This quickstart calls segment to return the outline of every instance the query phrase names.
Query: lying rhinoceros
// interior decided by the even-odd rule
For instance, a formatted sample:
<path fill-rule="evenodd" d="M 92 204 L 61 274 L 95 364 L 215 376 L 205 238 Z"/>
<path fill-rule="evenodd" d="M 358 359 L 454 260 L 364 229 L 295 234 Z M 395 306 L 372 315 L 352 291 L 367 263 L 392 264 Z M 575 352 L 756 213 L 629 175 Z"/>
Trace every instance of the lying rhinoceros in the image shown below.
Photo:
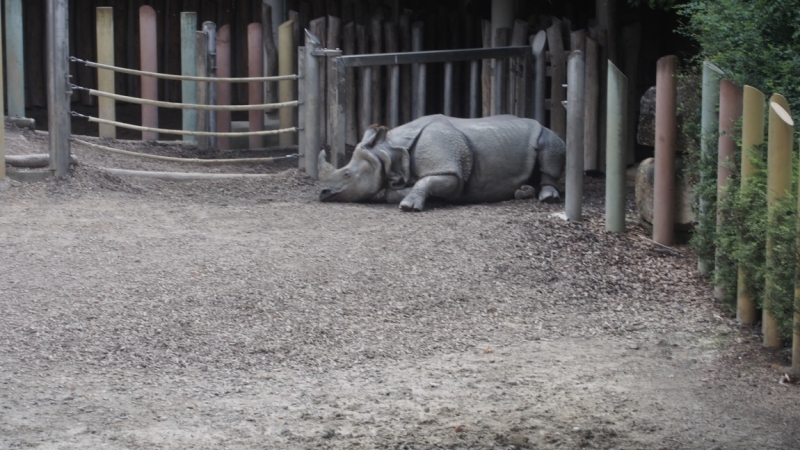
<path fill-rule="evenodd" d="M 357 202 L 371 199 L 382 190 L 386 190 L 386 201 L 399 204 L 404 211 L 423 211 L 427 197 L 433 197 L 460 203 L 494 202 L 515 198 L 528 198 L 534 195 L 534 188 L 529 185 L 535 179 L 540 179 L 539 201 L 555 201 L 559 199 L 557 183 L 563 172 L 565 164 L 565 143 L 560 137 L 534 120 L 505 115 L 476 119 L 464 119 L 433 115 L 423 117 L 391 130 L 374 125 L 365 132 L 362 142 L 357 145 L 349 165 L 337 170 L 325 160 L 325 151 L 319 154 L 319 179 L 322 186 L 319 199 L 324 202 Z"/>

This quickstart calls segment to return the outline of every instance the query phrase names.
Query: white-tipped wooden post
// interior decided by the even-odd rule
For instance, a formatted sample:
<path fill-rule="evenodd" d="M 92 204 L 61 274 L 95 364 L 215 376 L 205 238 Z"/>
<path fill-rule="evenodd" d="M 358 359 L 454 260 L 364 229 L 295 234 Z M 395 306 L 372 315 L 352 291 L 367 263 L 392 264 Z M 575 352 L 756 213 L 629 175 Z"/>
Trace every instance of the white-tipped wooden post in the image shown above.
<path fill-rule="evenodd" d="M 97 56 L 98 63 L 108 65 L 114 65 L 114 25 L 113 8 L 109 7 L 97 7 L 96 12 Z M 115 94 L 115 74 L 112 70 L 98 69 L 98 90 Z M 113 99 L 100 97 L 98 101 L 99 118 L 107 120 L 116 121 L 115 109 L 116 103 Z M 116 138 L 116 126 L 105 124 L 99 124 L 99 137 L 104 138 Z"/>
<path fill-rule="evenodd" d="M 22 0 L 5 0 L 5 11 L 6 65 L 8 94 L 7 99 L 8 117 L 25 118 L 24 46 L 23 29 L 23 17 Z"/>
<path fill-rule="evenodd" d="M 63 177 L 69 174 L 71 125 L 70 122 L 70 99 L 72 91 L 69 87 L 69 68 L 68 59 L 69 55 L 68 0 L 47 0 L 47 25 L 48 81 L 47 85 L 48 113 L 50 140 L 50 167 L 56 177 Z"/>
<path fill-rule="evenodd" d="M 139 8 L 140 44 L 140 63 L 142 71 L 158 73 L 157 26 L 157 16 L 155 11 L 150 5 L 145 5 Z M 153 77 L 141 76 L 141 95 L 143 99 L 152 100 L 158 100 L 158 79 Z M 158 107 L 151 105 L 141 105 L 142 126 L 152 128 L 158 128 Z M 158 140 L 158 132 L 142 131 L 142 140 Z"/>
<path fill-rule="evenodd" d="M 608 67 L 607 108 L 606 159 L 606 199 L 605 203 L 606 215 L 606 230 L 613 232 L 621 233 L 625 231 L 625 199 L 626 177 L 625 168 L 626 164 L 627 120 L 628 104 L 627 100 L 628 90 L 628 81 L 624 74 L 609 60 Z"/>
<path fill-rule="evenodd" d="M 197 13 L 193 12 L 181 12 L 181 74 L 184 76 L 197 76 L 197 51 L 196 46 L 197 40 L 195 33 L 197 30 Z M 182 102 L 189 104 L 197 104 L 197 83 L 193 81 L 181 81 L 182 93 Z M 198 110 L 183 109 L 182 112 L 182 129 L 186 131 L 197 131 Z M 193 136 L 184 136 L 183 141 L 194 141 L 197 139 Z"/>
<path fill-rule="evenodd" d="M 567 149 L 567 154 L 565 196 L 565 204 L 567 217 L 570 221 L 577 222 L 581 221 L 582 215 L 583 185 L 583 172 L 584 156 L 583 152 L 584 128 L 584 97 L 585 65 L 583 51 L 572 51 L 568 61 L 567 104 L 567 137 L 566 141 Z"/>
<path fill-rule="evenodd" d="M 296 45 L 293 32 L 294 22 L 290 20 L 280 25 L 278 32 L 279 37 L 278 70 L 279 75 L 291 75 L 293 72 L 293 62 L 296 57 L 295 53 Z M 288 102 L 293 100 L 296 96 L 294 87 L 295 83 L 291 80 L 283 80 L 278 83 L 278 100 L 281 102 Z M 292 108 L 281 108 L 279 111 L 279 125 L 281 129 L 295 127 L 297 111 Z M 279 136 L 279 142 L 281 146 L 286 146 L 295 144 L 295 133 L 284 133 Z"/>

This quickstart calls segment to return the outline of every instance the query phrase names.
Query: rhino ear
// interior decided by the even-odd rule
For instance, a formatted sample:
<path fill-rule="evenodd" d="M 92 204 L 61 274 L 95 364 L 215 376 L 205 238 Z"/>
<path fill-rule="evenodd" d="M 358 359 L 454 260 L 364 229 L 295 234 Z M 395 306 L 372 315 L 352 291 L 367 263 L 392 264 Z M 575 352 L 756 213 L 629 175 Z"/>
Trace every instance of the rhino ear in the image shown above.
<path fill-rule="evenodd" d="M 363 137 L 360 145 L 364 148 L 371 148 L 385 140 L 388 130 L 386 127 L 373 124 L 366 130 Z"/>
<path fill-rule="evenodd" d="M 389 183 L 389 187 L 396 190 L 405 188 L 410 178 L 409 154 L 407 149 L 402 147 L 391 147 L 388 151 L 383 148 L 376 149 L 373 153 L 381 160 L 385 174 Z"/>

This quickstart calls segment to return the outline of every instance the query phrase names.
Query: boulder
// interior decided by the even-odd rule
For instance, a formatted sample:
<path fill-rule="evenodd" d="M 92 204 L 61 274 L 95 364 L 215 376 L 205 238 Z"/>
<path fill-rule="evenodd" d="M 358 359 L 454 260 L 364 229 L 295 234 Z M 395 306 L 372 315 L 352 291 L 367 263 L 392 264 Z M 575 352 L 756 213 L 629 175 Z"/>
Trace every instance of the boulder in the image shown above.
<path fill-rule="evenodd" d="M 654 158 L 648 158 L 640 163 L 636 177 L 635 188 L 636 204 L 640 221 L 648 228 L 652 226 L 653 220 L 654 196 Z M 692 188 L 681 175 L 683 165 L 681 159 L 677 157 L 676 161 L 675 200 L 675 226 L 677 231 L 690 231 L 695 221 L 695 217 L 692 207 Z"/>
<path fill-rule="evenodd" d="M 681 80 L 678 85 L 677 94 L 678 113 L 677 114 L 678 127 L 677 148 L 677 153 L 682 153 L 691 143 L 691 138 L 682 133 L 684 117 L 683 111 L 692 111 L 699 108 L 698 101 L 700 94 L 694 84 Z M 639 122 L 637 132 L 637 142 L 641 145 L 654 147 L 655 143 L 655 120 L 656 88 L 653 86 L 647 90 L 640 100 L 640 111 Z"/>

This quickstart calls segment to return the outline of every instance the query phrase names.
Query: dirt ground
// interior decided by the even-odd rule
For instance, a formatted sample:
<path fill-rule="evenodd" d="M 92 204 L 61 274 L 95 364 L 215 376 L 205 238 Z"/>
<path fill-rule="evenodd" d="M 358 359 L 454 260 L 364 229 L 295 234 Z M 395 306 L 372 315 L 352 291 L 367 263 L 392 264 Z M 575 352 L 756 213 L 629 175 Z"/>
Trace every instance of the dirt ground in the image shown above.
<path fill-rule="evenodd" d="M 0 448 L 84 449 L 287 448 L 508 449 L 512 448 L 689 449 L 800 449 L 800 386 L 778 383 L 788 366 L 787 351 L 766 352 L 755 329 L 737 326 L 728 312 L 712 300 L 712 288 L 696 274 L 694 257 L 686 246 L 673 251 L 655 247 L 633 223 L 633 197 L 629 193 L 629 232 L 620 236 L 603 231 L 603 180 L 587 179 L 585 222 L 572 225 L 552 216 L 564 206 L 521 201 L 465 206 L 438 205 L 414 215 L 385 204 L 320 204 L 313 180 L 295 169 L 295 160 L 269 165 L 209 167 L 145 161 L 73 146 L 80 163 L 69 178 L 35 183 L 6 181 L 0 191 Z M 264 179 L 184 182 L 167 182 L 109 175 L 101 167 L 147 170 L 271 173 Z M 45 133 L 7 129 L 8 154 L 46 153 Z M 191 156 L 195 150 L 187 145 L 119 142 L 112 146 L 160 154 Z"/>

